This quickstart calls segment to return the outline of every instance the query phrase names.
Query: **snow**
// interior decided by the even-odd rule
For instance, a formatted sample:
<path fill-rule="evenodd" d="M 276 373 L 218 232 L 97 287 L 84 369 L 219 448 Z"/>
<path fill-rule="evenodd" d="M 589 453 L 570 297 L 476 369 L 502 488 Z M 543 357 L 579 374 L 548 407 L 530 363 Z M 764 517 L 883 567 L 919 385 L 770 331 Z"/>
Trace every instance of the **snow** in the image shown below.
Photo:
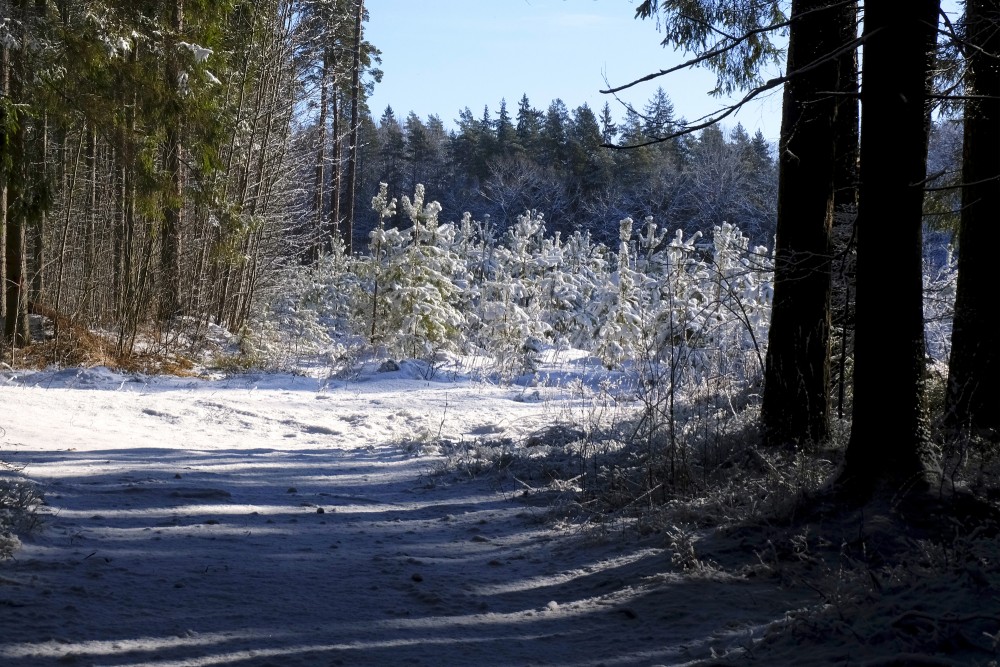
<path fill-rule="evenodd" d="M 986 664 L 1000 634 L 995 541 L 963 536 L 950 546 L 924 545 L 922 558 L 890 569 L 846 568 L 852 553 L 807 527 L 789 538 L 767 525 L 713 534 L 681 525 L 645 532 L 612 522 L 582 521 L 559 504 L 572 485 L 475 472 L 460 462 L 462 442 L 507 441 L 531 447 L 555 427 L 581 428 L 608 387 L 624 381 L 586 354 L 548 349 L 539 354 L 539 371 L 511 386 L 470 379 L 478 360 L 448 356 L 435 366 L 407 359 L 394 366 L 371 361 L 349 375 L 258 373 L 197 378 L 129 375 L 98 367 L 0 373 L 0 402 L 5 406 L 0 443 L 1 476 L 29 479 L 45 495 L 40 528 L 24 536 L 13 558 L 0 563 L 0 665 L 311 667 L 315 665 L 557 665 L 572 666 L 732 664 L 749 659 L 768 665 L 858 664 L 880 656 L 886 664 L 911 664 L 950 646 L 958 658 L 918 664 Z M 868 546 L 910 540 L 875 514 L 863 516 Z M 848 516 L 842 528 L 857 536 L 858 520 Z"/>
<path fill-rule="evenodd" d="M 530 665 L 684 664 L 740 645 L 802 602 L 771 585 L 721 575 L 693 577 L 676 571 L 663 536 L 603 536 L 551 518 L 546 495 L 527 493 L 513 481 L 458 472 L 433 443 L 490 437 L 524 439 L 581 411 L 587 392 L 567 381 L 572 369 L 588 370 L 580 364 L 549 364 L 556 382 L 536 387 L 498 386 L 439 369 L 430 380 L 427 365 L 404 361 L 398 371 L 378 373 L 373 365 L 351 379 L 261 373 L 206 379 L 125 375 L 102 368 L 6 373 L 0 382 L 0 399 L 5 409 L 0 455 L 45 494 L 41 529 L 26 537 L 13 559 L 0 565 L 0 664 L 7 666 L 63 665 Z"/>
<path fill-rule="evenodd" d="M 178 44 L 178 48 L 186 49 L 191 52 L 196 63 L 200 64 L 206 61 L 214 52 L 213 50 L 202 46 L 181 41 Z"/>

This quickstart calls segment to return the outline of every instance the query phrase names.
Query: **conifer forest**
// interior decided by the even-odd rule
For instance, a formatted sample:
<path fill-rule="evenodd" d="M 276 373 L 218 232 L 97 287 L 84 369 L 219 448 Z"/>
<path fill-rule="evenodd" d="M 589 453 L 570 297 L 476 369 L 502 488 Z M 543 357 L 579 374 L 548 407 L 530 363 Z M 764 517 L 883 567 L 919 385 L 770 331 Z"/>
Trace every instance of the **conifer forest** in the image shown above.
<path fill-rule="evenodd" d="M 573 425 L 521 438 L 444 438 L 446 419 L 405 441 L 405 451 L 444 457 L 443 467 L 473 477 L 488 473 L 560 494 L 565 521 L 606 527 L 627 516 L 637 536 L 664 535 L 675 567 L 703 575 L 724 568 L 695 545 L 708 530 L 739 525 L 770 574 L 808 562 L 867 601 L 917 581 L 894 567 L 918 562 L 939 573 L 951 566 L 994 584 L 1000 511 L 1000 331 L 995 320 L 1000 279 L 991 255 L 1000 245 L 1000 2 L 967 0 L 952 12 L 935 0 L 636 0 L 621 9 L 649 27 L 650 37 L 689 59 L 674 69 L 636 61 L 633 81 L 610 82 L 602 108 L 563 99 L 499 99 L 421 117 L 405 108 L 370 108 L 383 75 L 381 53 L 365 28 L 379 17 L 376 0 L 0 0 L 0 359 L 7 374 L 101 367 L 145 377 L 287 373 L 347 382 L 420 368 L 420 380 L 458 379 L 523 390 L 518 402 L 550 385 L 592 401 Z M 955 646 L 963 664 L 996 664 L 1000 617 L 995 599 L 978 616 L 965 610 L 894 617 L 893 638 L 910 620 L 934 631 L 938 658 Z M 702 119 L 682 118 L 667 91 L 671 74 L 690 66 L 709 70 L 731 103 Z M 776 142 L 735 122 L 740 106 L 767 94 L 781 96 L 781 131 Z M 947 644 L 956 616 L 989 626 Z M 552 365 L 561 353 L 587 360 L 580 378 Z M 643 86 L 644 104 L 620 105 L 614 93 Z M 0 555 L 16 530 L 0 511 Z M 0 510 L 24 501 L 0 483 Z M 881 664 L 940 664 L 909 661 L 905 647 Z M 844 609 L 837 594 L 826 592 L 824 609 Z M 832 536 L 809 542 L 816 524 Z"/>

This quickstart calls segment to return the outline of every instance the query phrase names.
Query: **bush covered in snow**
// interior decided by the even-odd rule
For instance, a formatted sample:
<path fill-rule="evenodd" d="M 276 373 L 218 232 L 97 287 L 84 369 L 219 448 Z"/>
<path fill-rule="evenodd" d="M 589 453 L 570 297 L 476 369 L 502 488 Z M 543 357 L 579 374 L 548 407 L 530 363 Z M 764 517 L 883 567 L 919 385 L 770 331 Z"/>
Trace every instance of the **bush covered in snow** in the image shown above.
<path fill-rule="evenodd" d="M 38 508 L 43 501 L 35 486 L 18 479 L 0 477 L 0 561 L 10 558 L 20 548 L 20 541 L 16 534 L 25 534 L 31 532 L 39 526 Z M 7 467 L 1 461 L 0 467 Z"/>
<path fill-rule="evenodd" d="M 282 347 L 300 353 L 315 353 L 345 345 L 366 345 L 389 356 L 430 359 L 442 352 L 474 353 L 494 359 L 507 380 L 532 370 L 532 356 L 543 346 L 580 348 L 593 354 L 609 369 L 668 362 L 674 366 L 673 378 L 697 381 L 721 371 L 738 373 L 745 379 L 759 377 L 770 307 L 772 262 L 766 248 L 752 247 L 739 229 L 727 224 L 715 228 L 708 239 L 666 234 L 648 217 L 637 230 L 633 219 L 621 220 L 618 249 L 595 243 L 587 233 L 548 234 L 542 213 L 527 210 L 502 235 L 489 223 L 464 215 L 459 223 L 441 223 L 441 205 L 425 201 L 423 187 L 417 187 L 413 199 L 389 200 L 385 186 L 371 203 L 380 216 L 366 254 L 346 258 L 340 246 L 311 266 L 292 269 L 265 313 L 260 327 L 282 337 Z M 404 228 L 385 227 L 399 207 L 410 224 Z"/>

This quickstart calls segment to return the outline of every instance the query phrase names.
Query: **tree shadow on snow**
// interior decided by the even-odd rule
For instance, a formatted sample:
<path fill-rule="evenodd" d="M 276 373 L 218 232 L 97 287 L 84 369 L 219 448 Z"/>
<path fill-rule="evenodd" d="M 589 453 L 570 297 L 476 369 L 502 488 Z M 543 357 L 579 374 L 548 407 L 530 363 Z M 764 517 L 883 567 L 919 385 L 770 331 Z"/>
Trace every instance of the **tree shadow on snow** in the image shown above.
<path fill-rule="evenodd" d="M 430 473 L 427 461 L 390 448 L 341 452 L 219 449 L 212 451 L 136 448 L 85 452 L 18 451 L 5 456 L 41 485 L 47 500 L 43 531 L 26 538 L 15 560 L 0 565 L 0 663 L 7 665 L 281 665 L 600 665 L 688 663 L 744 644 L 804 599 L 767 583 L 722 576 L 680 576 L 661 541 L 604 542 L 582 535 L 556 531 L 530 508 L 478 479 L 459 480 Z"/>

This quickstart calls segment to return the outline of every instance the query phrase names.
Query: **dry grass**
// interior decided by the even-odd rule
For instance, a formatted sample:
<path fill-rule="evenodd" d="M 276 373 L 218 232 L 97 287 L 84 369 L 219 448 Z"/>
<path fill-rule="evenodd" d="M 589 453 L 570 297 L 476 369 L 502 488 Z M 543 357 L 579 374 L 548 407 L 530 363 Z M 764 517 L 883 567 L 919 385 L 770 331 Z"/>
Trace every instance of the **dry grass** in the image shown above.
<path fill-rule="evenodd" d="M 193 360 L 177 353 L 149 352 L 134 351 L 125 355 L 117 353 L 114 341 L 110 338 L 94 332 L 70 318 L 42 304 L 31 304 L 31 314 L 37 316 L 40 326 L 34 328 L 33 335 L 35 339 L 31 344 L 20 348 L 9 348 L 3 352 L 5 359 L 13 368 L 40 369 L 52 366 L 93 368 L 101 365 L 122 372 L 184 376 L 195 375 Z"/>

